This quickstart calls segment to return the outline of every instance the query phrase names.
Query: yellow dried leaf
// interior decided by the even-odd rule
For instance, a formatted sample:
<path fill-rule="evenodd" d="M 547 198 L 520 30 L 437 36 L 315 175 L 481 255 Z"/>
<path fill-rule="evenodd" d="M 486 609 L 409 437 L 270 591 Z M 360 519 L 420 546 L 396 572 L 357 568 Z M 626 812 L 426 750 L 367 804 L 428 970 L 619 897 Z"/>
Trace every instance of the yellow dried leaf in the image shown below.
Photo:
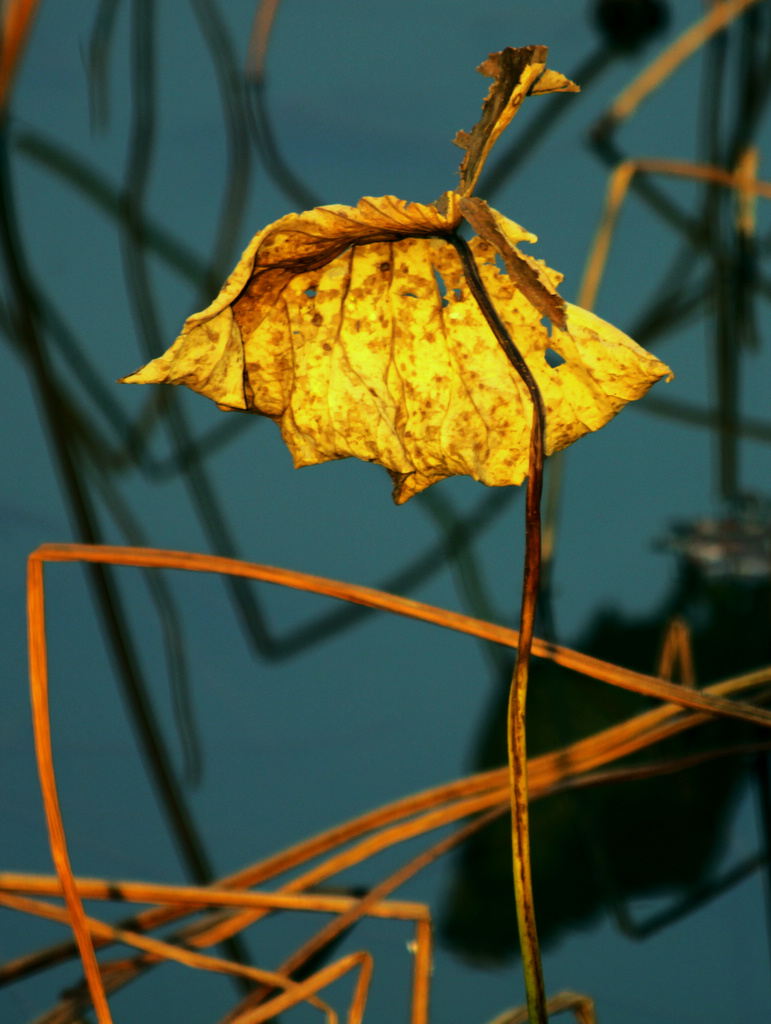
<path fill-rule="evenodd" d="M 427 206 L 391 197 L 363 198 L 356 207 L 330 206 L 284 217 L 257 234 L 212 305 L 187 320 L 182 333 L 167 353 L 123 380 L 127 382 L 184 384 L 214 400 L 221 408 L 255 412 L 276 419 L 297 467 L 350 456 L 385 465 L 393 479 L 397 504 L 447 476 L 465 473 L 489 485 L 520 484 L 528 470 L 532 407 L 528 390 L 502 350 L 468 288 L 457 251 L 449 239 L 464 218 L 477 233 L 470 246 L 485 289 L 536 380 L 546 409 L 545 453 L 552 453 L 607 422 L 629 401 L 640 397 L 670 370 L 619 331 L 592 314 L 564 302 L 556 290 L 562 276 L 518 250 L 517 243 L 537 238 L 471 195 L 492 144 L 530 93 L 578 89 L 567 78 L 545 68 L 546 47 L 532 46 L 491 54 L 478 70 L 494 78 L 477 125 L 455 139 L 465 150 L 458 188 Z M 549 347 L 565 360 L 553 369 L 545 358 Z M 494 262 L 497 251 L 508 273 L 500 274 Z M 541 320 L 551 320 L 552 337 Z"/>
<path fill-rule="evenodd" d="M 123 380 L 134 383 L 182 383 L 216 401 L 221 408 L 253 411 L 275 419 L 298 467 L 351 456 L 385 465 L 394 480 L 394 499 L 398 504 L 448 475 L 467 474 L 489 485 L 520 484 L 527 473 L 532 407 L 528 392 L 494 337 L 467 287 L 457 252 L 446 236 L 461 220 L 461 202 L 457 193 L 448 193 L 434 205 L 409 204 L 394 197 L 364 198 L 357 207 L 331 206 L 283 218 L 256 235 L 214 303 L 189 319 L 169 352 Z M 627 402 L 639 398 L 670 369 L 619 331 L 587 311 L 564 302 L 564 331 L 553 324 L 551 337 L 539 310 L 509 276 L 496 269 L 494 247 L 477 236 L 470 244 L 484 285 L 541 390 L 546 411 L 546 453 L 550 454 L 609 421 Z M 554 295 L 562 276 L 521 253 L 543 294 Z M 495 227 L 510 247 L 536 237 L 492 210 Z M 565 360 L 554 369 L 545 360 L 549 347 Z"/>

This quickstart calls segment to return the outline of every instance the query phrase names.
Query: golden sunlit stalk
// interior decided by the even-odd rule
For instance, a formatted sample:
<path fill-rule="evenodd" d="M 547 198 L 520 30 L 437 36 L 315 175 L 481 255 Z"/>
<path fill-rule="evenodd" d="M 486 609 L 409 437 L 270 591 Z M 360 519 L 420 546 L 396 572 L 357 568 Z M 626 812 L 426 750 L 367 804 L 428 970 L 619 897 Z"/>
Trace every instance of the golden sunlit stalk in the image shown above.
<path fill-rule="evenodd" d="M 53 861 L 60 879 L 67 907 L 67 913 L 82 960 L 91 997 L 100 1024 L 113 1024 L 111 1018 L 84 910 L 76 888 L 70 864 L 56 786 L 52 752 L 48 697 L 48 684 L 43 581 L 43 562 L 33 555 L 28 562 L 28 580 L 27 599 L 30 687 L 37 763 Z"/>
<path fill-rule="evenodd" d="M 594 308 L 619 215 L 635 174 L 654 173 L 703 181 L 723 187 L 735 189 L 740 202 L 746 211 L 749 197 L 771 198 L 771 182 L 759 181 L 752 175 L 752 163 L 740 164 L 735 171 L 727 171 L 722 168 L 680 160 L 650 158 L 625 160 L 617 165 L 610 176 L 606 192 L 605 206 L 585 268 L 579 292 L 578 304 L 589 311 Z"/>
<path fill-rule="evenodd" d="M 8 103 L 13 81 L 18 70 L 23 52 L 35 18 L 39 0 L 5 0 L 0 7 L 0 12 L 3 16 L 2 33 L 0 37 L 0 119 L 4 114 Z"/>
<path fill-rule="evenodd" d="M 311 575 L 296 571 L 216 556 L 151 548 L 76 544 L 43 544 L 32 556 L 47 562 L 89 562 L 150 568 L 164 568 L 224 574 L 273 583 L 299 590 L 333 597 L 427 622 L 514 648 L 519 645 L 519 631 L 371 588 Z M 712 695 L 710 690 L 691 691 L 653 676 L 627 669 L 557 644 L 533 637 L 532 654 L 603 682 L 695 710 L 739 719 L 767 727 L 771 725 L 771 712 Z"/>
<path fill-rule="evenodd" d="M 744 11 L 755 4 L 759 0 L 720 0 L 713 3 L 703 18 L 692 25 L 654 60 L 615 100 L 603 121 L 603 127 L 610 128 L 629 117 L 644 99 L 654 91 L 684 62 L 716 34 L 724 29 Z"/>

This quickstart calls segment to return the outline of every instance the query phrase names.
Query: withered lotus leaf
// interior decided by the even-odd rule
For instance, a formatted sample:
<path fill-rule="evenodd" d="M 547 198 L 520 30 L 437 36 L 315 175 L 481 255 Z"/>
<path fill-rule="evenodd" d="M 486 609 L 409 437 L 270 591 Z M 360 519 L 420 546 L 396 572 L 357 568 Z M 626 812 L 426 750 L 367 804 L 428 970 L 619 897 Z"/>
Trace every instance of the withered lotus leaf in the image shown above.
<path fill-rule="evenodd" d="M 449 475 L 466 474 L 489 485 L 520 484 L 527 473 L 532 407 L 525 385 L 508 361 L 469 292 L 456 251 L 449 241 L 429 235 L 450 226 L 459 215 L 385 196 L 362 199 L 356 208 L 333 206 L 283 218 L 257 234 L 213 304 L 187 320 L 181 335 L 168 352 L 127 378 L 125 382 L 184 384 L 214 400 L 221 408 L 257 412 L 277 420 L 297 467 L 350 456 L 384 465 L 393 477 L 397 504 Z M 477 237 L 470 243 L 486 290 L 537 380 L 546 408 L 546 451 L 549 455 L 608 422 L 627 402 L 641 397 L 669 368 L 618 330 L 587 311 L 565 303 L 567 330 L 547 329 L 540 313 L 496 266 L 494 248 Z M 535 237 L 497 213 L 509 242 L 535 241 Z M 540 263 L 541 274 L 555 287 L 562 277 Z M 553 369 L 545 357 L 550 348 L 565 360 Z M 447 204 L 452 211 L 457 197 L 450 192 Z"/>
<path fill-rule="evenodd" d="M 187 319 L 180 337 L 166 353 L 126 378 L 124 382 L 183 384 L 215 401 L 221 409 L 255 412 L 276 420 L 297 467 L 353 456 L 385 466 L 394 481 L 394 500 L 400 504 L 442 478 L 461 474 L 495 486 L 521 483 L 528 471 L 532 405 L 527 389 L 502 350 L 470 292 L 455 248 L 448 237 L 465 218 L 479 234 L 469 243 L 484 286 L 541 390 L 546 412 L 546 454 L 553 453 L 608 422 L 627 402 L 640 398 L 670 369 L 617 329 L 588 312 L 561 300 L 556 290 L 562 276 L 516 248 L 519 242 L 536 242 L 536 237 L 470 195 L 488 148 L 487 137 L 509 121 L 527 91 L 566 89 L 573 84 L 545 68 L 545 47 L 530 47 L 494 55 L 482 66 L 483 73 L 509 76 L 503 100 L 498 76 L 485 102 L 482 121 L 458 142 L 468 150 L 461 166 L 461 188 L 426 206 L 389 196 L 361 199 L 356 207 L 334 205 L 284 217 L 257 233 L 211 306 Z M 549 348 L 565 361 L 555 367 L 546 361 Z M 498 269 L 496 253 L 500 255 L 509 274 Z"/>

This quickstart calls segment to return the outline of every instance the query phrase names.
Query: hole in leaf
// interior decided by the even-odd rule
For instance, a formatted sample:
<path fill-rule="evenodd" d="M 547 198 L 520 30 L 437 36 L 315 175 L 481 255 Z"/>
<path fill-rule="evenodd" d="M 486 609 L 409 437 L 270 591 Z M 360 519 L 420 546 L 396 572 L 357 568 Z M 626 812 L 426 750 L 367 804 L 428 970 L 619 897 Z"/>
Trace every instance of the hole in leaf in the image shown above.
<path fill-rule="evenodd" d="M 449 288 L 442 277 L 438 270 L 434 267 L 434 272 L 435 280 L 438 292 L 442 299 L 442 306 L 445 307 L 449 305 L 449 298 L 452 294 L 456 300 L 460 300 L 461 296 L 461 288 Z"/>
<path fill-rule="evenodd" d="M 312 298 L 316 296 L 317 292 L 315 288 L 311 287 L 311 288 L 306 289 L 305 293 L 308 297 Z"/>
<path fill-rule="evenodd" d="M 555 368 L 565 363 L 565 359 L 561 355 L 551 348 L 545 350 L 545 358 L 547 363 L 551 368 Z"/>
<path fill-rule="evenodd" d="M 417 295 L 413 293 L 402 293 L 402 297 L 418 298 L 417 297 Z"/>

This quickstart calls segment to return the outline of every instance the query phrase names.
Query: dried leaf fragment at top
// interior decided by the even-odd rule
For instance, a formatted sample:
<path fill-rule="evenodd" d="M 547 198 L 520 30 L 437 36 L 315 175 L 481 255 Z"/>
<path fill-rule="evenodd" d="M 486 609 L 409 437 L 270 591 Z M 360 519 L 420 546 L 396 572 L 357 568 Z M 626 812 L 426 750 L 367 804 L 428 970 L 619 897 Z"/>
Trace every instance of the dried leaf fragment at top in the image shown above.
<path fill-rule="evenodd" d="M 455 144 L 468 151 L 460 167 L 460 184 L 457 192 L 464 196 L 470 196 L 475 187 L 485 161 L 497 139 L 513 118 L 527 95 L 561 91 L 578 92 L 580 87 L 559 73 L 546 69 L 547 46 L 528 46 L 517 48 L 508 47 L 498 53 L 491 54 L 477 69 L 482 75 L 494 78 L 482 107 L 482 117 L 470 132 L 461 131 L 456 135 Z"/>

